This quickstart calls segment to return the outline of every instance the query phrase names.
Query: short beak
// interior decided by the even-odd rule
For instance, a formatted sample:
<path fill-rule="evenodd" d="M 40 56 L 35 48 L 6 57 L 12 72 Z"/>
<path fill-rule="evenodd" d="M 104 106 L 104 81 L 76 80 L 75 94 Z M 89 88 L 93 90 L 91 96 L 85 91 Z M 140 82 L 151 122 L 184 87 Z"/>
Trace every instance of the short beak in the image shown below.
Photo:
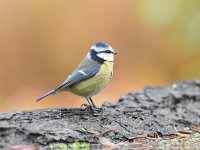
<path fill-rule="evenodd" d="M 118 54 L 118 52 L 116 51 L 114 51 L 114 55 Z"/>

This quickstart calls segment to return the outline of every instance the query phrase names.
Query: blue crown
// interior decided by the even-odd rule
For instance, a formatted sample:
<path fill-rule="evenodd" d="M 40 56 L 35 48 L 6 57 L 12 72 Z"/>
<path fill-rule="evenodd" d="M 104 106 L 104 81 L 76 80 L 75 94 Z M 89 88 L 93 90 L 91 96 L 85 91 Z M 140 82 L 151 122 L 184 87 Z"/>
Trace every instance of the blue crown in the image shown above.
<path fill-rule="evenodd" d="M 97 42 L 96 44 L 95 42 L 96 47 L 100 47 L 104 48 L 109 47 L 109 45 L 105 43 L 101 42 Z"/>

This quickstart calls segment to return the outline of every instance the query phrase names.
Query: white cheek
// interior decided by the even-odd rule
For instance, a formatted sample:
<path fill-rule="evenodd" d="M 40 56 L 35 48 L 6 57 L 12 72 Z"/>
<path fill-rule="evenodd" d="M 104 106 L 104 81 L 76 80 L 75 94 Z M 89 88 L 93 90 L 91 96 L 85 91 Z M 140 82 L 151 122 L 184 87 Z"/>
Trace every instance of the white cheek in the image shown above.
<path fill-rule="evenodd" d="M 98 55 L 97 53 L 97 56 L 107 61 L 114 61 L 114 55 L 112 53 L 108 54 L 103 53 L 99 53 Z"/>

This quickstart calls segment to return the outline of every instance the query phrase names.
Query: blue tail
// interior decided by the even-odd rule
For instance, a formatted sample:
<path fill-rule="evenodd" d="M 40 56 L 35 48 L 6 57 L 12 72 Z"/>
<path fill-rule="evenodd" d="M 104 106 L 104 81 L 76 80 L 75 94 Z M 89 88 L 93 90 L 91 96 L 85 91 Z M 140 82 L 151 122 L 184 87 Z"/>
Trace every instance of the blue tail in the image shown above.
<path fill-rule="evenodd" d="M 36 101 L 39 101 L 46 97 L 50 95 L 52 95 L 56 94 L 56 90 L 54 89 L 46 93 L 37 99 Z"/>

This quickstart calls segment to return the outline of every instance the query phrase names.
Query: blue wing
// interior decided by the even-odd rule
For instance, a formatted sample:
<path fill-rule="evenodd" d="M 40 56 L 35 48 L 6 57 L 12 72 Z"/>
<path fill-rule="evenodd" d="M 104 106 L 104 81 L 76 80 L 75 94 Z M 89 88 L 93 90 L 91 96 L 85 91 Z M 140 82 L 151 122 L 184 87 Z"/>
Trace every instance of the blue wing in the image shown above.
<path fill-rule="evenodd" d="M 68 87 L 72 86 L 77 83 L 81 81 L 86 80 L 94 76 L 99 72 L 100 66 L 90 66 L 89 68 L 80 70 L 77 70 L 72 73 L 73 74 L 69 76 L 58 88 L 54 89 L 55 90 L 55 94 L 56 93 Z"/>
<path fill-rule="evenodd" d="M 46 93 L 37 99 L 37 101 L 39 101 L 44 98 L 50 95 L 53 95 L 63 90 L 64 89 L 74 85 L 75 84 L 81 81 L 86 80 L 94 76 L 98 73 L 101 66 L 101 64 L 94 62 L 89 59 L 84 59 L 80 65 L 78 66 L 77 70 L 72 73 L 72 75 L 71 75 L 58 87 Z"/>

